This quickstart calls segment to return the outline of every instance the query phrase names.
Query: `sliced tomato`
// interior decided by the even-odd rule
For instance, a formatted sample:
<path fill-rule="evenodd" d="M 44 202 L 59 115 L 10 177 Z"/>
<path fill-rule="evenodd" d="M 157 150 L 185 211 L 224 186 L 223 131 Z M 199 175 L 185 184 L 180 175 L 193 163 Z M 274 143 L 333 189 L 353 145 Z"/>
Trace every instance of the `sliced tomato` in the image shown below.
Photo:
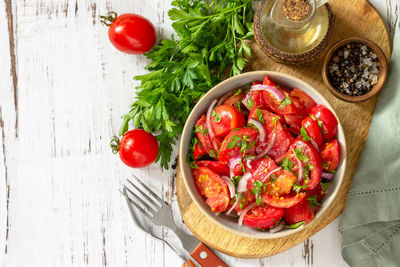
<path fill-rule="evenodd" d="M 247 191 L 243 193 L 241 199 L 239 203 L 240 204 L 236 206 L 235 209 L 238 215 L 240 215 L 243 209 L 247 207 L 250 204 L 254 202 L 255 202 L 255 195 L 250 192 L 251 191 Z"/>
<path fill-rule="evenodd" d="M 219 161 L 203 160 L 201 161 L 197 161 L 196 164 L 199 167 L 206 167 L 212 170 L 218 174 L 221 175 L 225 176 L 229 176 L 229 169 L 227 165 L 227 164 L 222 163 Z"/>
<path fill-rule="evenodd" d="M 247 190 L 250 191 L 254 187 L 253 183 L 258 180 L 262 180 L 266 174 L 271 171 L 277 168 L 278 167 L 274 161 L 270 158 L 269 157 L 265 158 L 262 158 L 258 160 L 255 160 L 251 162 L 251 168 L 246 170 L 252 174 L 252 178 L 249 179 L 247 185 Z"/>
<path fill-rule="evenodd" d="M 262 194 L 262 201 L 268 205 L 279 208 L 288 208 L 292 207 L 300 202 L 304 198 L 306 194 L 302 192 L 298 194 L 296 192 L 292 192 L 292 193 L 286 195 L 278 196 L 280 197 L 275 196 L 271 196 L 267 194 L 266 193 Z"/>
<path fill-rule="evenodd" d="M 337 132 L 337 128 L 338 122 L 334 114 L 326 107 L 320 104 L 315 106 L 310 110 L 310 115 L 313 119 L 315 118 L 319 124 L 321 124 L 322 129 L 324 132 L 323 140 L 326 141 L 324 142 L 329 141 L 336 136 Z"/>
<path fill-rule="evenodd" d="M 265 109 L 266 109 L 266 106 L 263 98 L 262 91 L 260 91 L 250 90 L 244 97 L 242 101 L 242 102 L 246 108 L 250 111 L 256 108 Z"/>
<path fill-rule="evenodd" d="M 314 140 L 318 147 L 322 147 L 321 146 L 323 142 L 323 136 L 322 131 L 318 125 L 319 124 L 315 121 L 309 116 L 307 116 L 302 122 L 302 128 L 303 126 L 305 130 L 309 137 Z"/>
<path fill-rule="evenodd" d="M 292 207 L 285 209 L 284 219 L 287 224 L 293 224 L 297 223 L 301 221 L 305 221 L 305 223 L 309 223 L 314 217 L 315 211 L 317 211 L 319 207 L 314 202 L 315 200 L 318 204 L 323 196 L 322 189 L 320 185 L 319 185 L 312 190 L 311 190 L 306 193 L 306 197 L 296 205 Z M 317 197 L 313 198 L 314 194 Z"/>
<path fill-rule="evenodd" d="M 193 175 L 197 189 L 199 193 L 207 198 L 206 203 L 210 207 L 212 211 L 217 213 L 222 212 L 226 210 L 230 201 L 228 187 L 219 175 L 210 169 L 206 167 L 198 167 L 197 169 L 193 169 Z"/>
<path fill-rule="evenodd" d="M 225 137 L 232 129 L 244 127 L 246 123 L 244 116 L 236 109 L 238 108 L 228 105 L 221 105 L 214 108 L 211 117 L 211 124 L 213 128 L 215 135 L 218 136 Z"/>
<path fill-rule="evenodd" d="M 301 90 L 297 88 L 294 88 L 291 92 L 290 96 L 298 98 L 303 104 L 304 106 L 304 114 L 308 114 L 312 107 L 313 107 L 317 104 L 316 103 L 308 94 Z"/>
<path fill-rule="evenodd" d="M 267 154 L 269 156 L 274 160 L 287 152 L 294 138 L 290 133 L 283 128 L 282 124 L 279 119 L 280 117 L 268 111 L 264 110 L 260 110 L 254 109 L 256 110 L 251 111 L 249 115 L 249 119 L 252 118 L 258 120 L 263 123 L 266 133 L 266 143 L 257 143 L 257 153 L 259 153 L 266 148 L 267 144 L 273 137 L 275 132 L 275 140 L 274 144 Z"/>
<path fill-rule="evenodd" d="M 245 94 L 244 92 L 240 92 L 239 94 L 233 95 L 226 99 L 223 103 L 223 105 L 228 105 L 237 107 L 238 103 L 241 103 L 241 100 L 244 98 Z"/>
<path fill-rule="evenodd" d="M 340 157 L 340 153 L 339 144 L 336 138 L 331 141 L 327 143 L 324 144 L 321 150 L 320 154 L 322 162 L 323 168 L 324 170 L 329 172 L 331 171 L 335 171 L 338 165 Z"/>
<path fill-rule="evenodd" d="M 304 158 L 302 163 L 303 169 L 303 175 L 304 175 L 303 179 L 300 183 L 300 185 L 306 184 L 307 186 L 304 190 L 311 190 L 315 188 L 319 183 L 321 179 L 322 169 L 322 165 L 321 160 L 319 154 L 310 142 L 305 141 L 300 139 L 297 139 L 292 146 L 294 150 L 299 150 Z M 292 162 L 293 166 L 292 171 L 299 175 L 299 166 L 294 153 L 291 148 L 284 156 L 279 158 L 280 162 L 284 158 L 288 158 Z M 309 170 L 308 177 L 305 176 L 306 172 L 306 168 Z"/>
<path fill-rule="evenodd" d="M 292 133 L 298 135 L 296 134 L 300 134 L 301 127 L 301 123 L 304 117 L 304 115 L 294 114 L 292 115 L 284 115 L 285 121 L 288 126 L 287 130 Z"/>
<path fill-rule="evenodd" d="M 251 155 L 255 155 L 255 144 L 258 133 L 258 131 L 252 127 L 250 128 L 245 128 L 235 129 L 230 132 L 225 138 L 222 143 L 219 154 L 219 158 L 221 162 L 225 163 L 229 162 L 229 159 L 236 156 Z M 248 148 L 244 151 L 240 151 L 246 147 Z M 241 145 L 245 143 L 245 146 Z"/>
<path fill-rule="evenodd" d="M 297 181 L 297 176 L 296 176 L 292 173 L 286 170 L 280 170 L 270 176 L 268 180 L 269 183 L 267 185 L 265 191 L 266 194 L 273 196 L 279 196 L 286 195 L 290 193 L 294 183 Z"/>
<path fill-rule="evenodd" d="M 201 144 L 210 157 L 218 159 L 218 154 L 215 148 L 217 148 L 218 149 L 221 145 L 221 141 L 222 143 L 221 137 L 215 136 L 213 140 L 211 140 L 210 136 L 207 129 L 206 122 L 206 116 L 202 115 L 197 122 L 195 126 L 195 132 L 198 139 Z"/>
<path fill-rule="evenodd" d="M 207 153 L 203 146 L 202 147 L 201 143 L 196 143 L 194 146 L 193 152 L 194 160 L 196 161 L 203 157 L 203 156 L 207 155 Z"/>
<path fill-rule="evenodd" d="M 263 206 L 259 206 L 255 207 L 252 209 L 244 216 L 243 223 L 245 225 L 252 228 L 256 228 L 267 229 L 272 227 L 276 225 L 284 215 L 284 210 L 281 208 L 277 208 L 265 205 L 263 208 Z"/>

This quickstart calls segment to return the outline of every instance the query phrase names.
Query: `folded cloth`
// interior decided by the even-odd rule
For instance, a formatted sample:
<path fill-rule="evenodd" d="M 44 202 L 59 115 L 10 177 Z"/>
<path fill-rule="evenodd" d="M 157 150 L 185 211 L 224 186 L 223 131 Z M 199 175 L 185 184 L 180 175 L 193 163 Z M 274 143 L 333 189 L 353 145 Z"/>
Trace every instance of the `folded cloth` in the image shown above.
<path fill-rule="evenodd" d="M 367 141 L 356 172 L 353 179 L 339 229 L 343 236 L 342 245 L 342 255 L 344 259 L 350 266 L 375 267 L 381 267 L 400 266 L 400 74 L 400 22 L 396 30 L 396 34 L 393 44 L 393 52 L 388 80 L 379 97 L 371 124 Z"/>

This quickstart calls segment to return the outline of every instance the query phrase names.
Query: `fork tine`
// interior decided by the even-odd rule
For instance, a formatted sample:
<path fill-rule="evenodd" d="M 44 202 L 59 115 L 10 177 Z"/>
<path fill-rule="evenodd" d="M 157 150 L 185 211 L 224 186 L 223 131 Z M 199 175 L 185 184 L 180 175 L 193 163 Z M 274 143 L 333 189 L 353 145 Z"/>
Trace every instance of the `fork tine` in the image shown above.
<path fill-rule="evenodd" d="M 131 191 L 128 189 L 130 188 L 128 188 L 124 186 L 124 193 L 125 191 L 124 195 L 130 203 L 134 205 L 141 213 L 150 219 L 151 219 L 154 217 L 154 213 L 153 215 L 150 211 L 147 211 L 145 210 L 141 207 L 134 201 L 130 198 L 129 197 L 126 191 L 127 190 Z"/>
<path fill-rule="evenodd" d="M 136 200 L 146 208 L 149 210 L 149 214 L 150 213 L 154 216 L 158 211 L 154 209 L 154 208 L 149 205 L 136 194 L 131 190 L 127 187 L 125 185 L 126 190 L 136 198 Z"/>
<path fill-rule="evenodd" d="M 136 180 L 138 182 L 143 186 L 143 188 L 147 190 L 156 200 L 160 201 L 161 206 L 162 206 L 164 202 L 165 203 L 162 199 L 155 194 L 154 191 L 153 191 L 148 187 L 134 175 L 132 173 L 132 175 Z"/>
<path fill-rule="evenodd" d="M 139 192 L 147 199 L 150 203 L 151 204 L 154 206 L 163 207 L 161 206 L 160 206 L 158 202 L 157 202 L 152 199 L 146 194 L 138 187 L 128 179 L 126 180 Z"/>

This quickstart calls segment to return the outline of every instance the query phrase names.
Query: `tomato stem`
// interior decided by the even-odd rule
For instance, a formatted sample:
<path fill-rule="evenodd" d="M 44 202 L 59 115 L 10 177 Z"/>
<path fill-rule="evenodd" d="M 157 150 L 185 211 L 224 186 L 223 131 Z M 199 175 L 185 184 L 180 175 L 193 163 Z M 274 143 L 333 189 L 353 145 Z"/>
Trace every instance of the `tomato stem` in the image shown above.
<path fill-rule="evenodd" d="M 108 27 L 117 19 L 118 15 L 116 12 L 112 11 L 110 11 L 104 16 L 102 15 L 98 16 L 102 19 L 100 21 L 103 25 Z"/>
<path fill-rule="evenodd" d="M 110 142 L 110 146 L 112 150 L 112 153 L 117 154 L 119 152 L 120 142 L 119 138 L 116 136 L 114 136 L 111 140 Z"/>

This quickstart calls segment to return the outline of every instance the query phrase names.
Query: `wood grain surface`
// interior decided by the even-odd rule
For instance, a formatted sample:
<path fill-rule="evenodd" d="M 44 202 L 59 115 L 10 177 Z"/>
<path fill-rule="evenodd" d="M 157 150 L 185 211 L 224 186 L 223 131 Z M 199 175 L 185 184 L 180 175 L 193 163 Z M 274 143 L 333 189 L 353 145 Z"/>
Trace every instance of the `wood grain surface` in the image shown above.
<path fill-rule="evenodd" d="M 130 12 L 140 14 L 148 18 L 156 28 L 159 39 L 170 37 L 172 30 L 167 12 L 171 7 L 169 0 L 0 0 L 0 266 L 5 267 L 51 267 L 112 266 L 141 267 L 182 266 L 182 260 L 169 247 L 138 230 L 132 223 L 125 201 L 118 191 L 125 179 L 133 173 L 137 176 L 173 206 L 176 221 L 184 231 L 190 232 L 180 220 L 175 187 L 175 169 L 161 171 L 157 163 L 140 170 L 133 170 L 123 165 L 115 155 L 111 154 L 108 144 L 112 135 L 117 134 L 121 122 L 120 116 L 129 110 L 129 106 L 134 97 L 133 87 L 138 85 L 132 76 L 147 73 L 143 68 L 149 61 L 143 56 L 127 55 L 119 52 L 108 42 L 107 29 L 100 25 L 98 16 L 112 10 L 121 13 Z M 338 219 L 321 231 L 297 246 L 276 256 L 262 259 L 244 260 L 216 252 L 229 266 L 289 266 L 293 267 L 316 266 L 346 266 L 340 255 L 341 236 L 337 231 Z M 398 13 L 397 0 L 371 0 L 387 20 L 392 34 Z M 170 231 L 149 227 L 150 231 L 166 239 L 174 235 Z"/>
<path fill-rule="evenodd" d="M 314 61 L 301 66 L 290 66 L 277 63 L 265 55 L 253 40 L 251 47 L 253 54 L 246 70 L 269 70 L 283 72 L 300 78 L 314 87 L 329 101 L 336 111 L 344 129 L 348 150 L 346 171 L 342 187 L 334 201 L 327 211 L 311 227 L 290 236 L 276 239 L 258 240 L 242 237 L 220 228 L 207 219 L 192 201 L 187 192 L 180 172 L 178 172 L 177 191 L 179 205 L 183 219 L 190 230 L 202 241 L 211 247 L 230 255 L 237 257 L 250 258 L 259 258 L 274 255 L 290 248 L 305 240 L 330 223 L 343 211 L 351 181 L 367 137 L 370 123 L 377 99 L 376 97 L 365 102 L 357 104 L 344 102 L 334 97 L 328 90 L 322 80 L 321 69 L 325 52 Z M 354 36 L 370 39 L 379 45 L 384 52 L 388 60 L 390 60 L 391 50 L 390 37 L 384 22 L 374 8 L 366 0 L 354 0 L 350 6 L 347 0 L 333 0 L 329 2 L 336 17 L 336 23 L 329 46 L 341 39 Z"/>

